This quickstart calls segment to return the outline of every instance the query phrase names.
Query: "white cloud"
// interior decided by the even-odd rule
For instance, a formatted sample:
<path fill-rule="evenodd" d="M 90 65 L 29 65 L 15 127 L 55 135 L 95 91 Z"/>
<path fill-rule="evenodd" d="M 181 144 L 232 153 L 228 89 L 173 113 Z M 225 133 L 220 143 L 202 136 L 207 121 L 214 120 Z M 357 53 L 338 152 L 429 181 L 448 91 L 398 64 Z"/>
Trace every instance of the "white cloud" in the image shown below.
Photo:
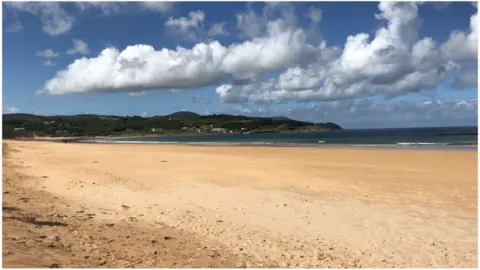
<path fill-rule="evenodd" d="M 5 29 L 7 32 L 18 33 L 23 32 L 24 28 L 20 21 L 16 21 L 14 22 L 8 26 L 7 25 Z"/>
<path fill-rule="evenodd" d="M 247 107 L 240 105 L 236 105 L 238 106 L 233 107 L 233 110 L 243 114 L 251 114 L 252 112 L 249 108 L 245 108 Z"/>
<path fill-rule="evenodd" d="M 261 34 L 265 26 L 265 18 L 256 14 L 252 9 L 248 9 L 247 12 L 236 14 L 237 24 L 237 29 L 239 30 L 241 37 L 248 38 L 255 38 Z"/>
<path fill-rule="evenodd" d="M 244 103 L 248 101 L 249 99 L 249 95 L 248 97 L 249 92 L 253 90 L 251 85 L 246 85 L 241 87 L 243 91 L 235 91 L 236 89 L 231 85 L 222 85 L 218 87 L 217 86 L 216 91 L 217 95 L 219 96 L 221 101 L 227 103 Z"/>
<path fill-rule="evenodd" d="M 43 65 L 48 67 L 52 67 L 56 65 L 55 63 L 50 60 L 47 60 L 43 62 Z"/>
<path fill-rule="evenodd" d="M 17 108 L 13 106 L 3 105 L 2 110 L 3 114 L 7 114 L 18 113 L 20 110 Z"/>
<path fill-rule="evenodd" d="M 457 61 L 470 61 L 477 58 L 478 52 L 478 23 L 479 25 L 478 16 L 478 12 L 470 18 L 470 32 L 466 33 L 462 31 L 454 31 L 450 36 L 449 40 L 441 46 L 441 51 L 443 56 L 446 60 Z"/>
<path fill-rule="evenodd" d="M 55 58 L 59 56 L 60 54 L 61 53 L 57 53 L 52 50 L 54 49 L 47 49 L 41 52 L 37 52 L 37 55 L 42 57 L 49 58 Z"/>
<path fill-rule="evenodd" d="M 73 48 L 69 49 L 66 53 L 69 54 L 74 54 L 78 53 L 83 54 L 85 55 L 90 53 L 89 49 L 88 44 L 81 40 L 75 39 L 72 40 L 73 44 Z"/>
<path fill-rule="evenodd" d="M 51 36 L 57 36 L 65 33 L 69 31 L 73 26 L 75 20 L 74 16 L 70 14 L 61 7 L 59 2 L 7 2 L 6 4 L 7 6 L 22 12 L 26 12 L 39 17 L 42 24 L 42 28 L 44 32 Z"/>
<path fill-rule="evenodd" d="M 203 22 L 205 18 L 204 12 L 200 10 L 196 11 L 192 11 L 188 13 L 188 17 L 183 17 L 175 18 L 171 17 L 165 22 L 165 26 L 171 33 L 187 40 L 194 41 L 198 40 L 197 31 L 203 26 Z"/>
<path fill-rule="evenodd" d="M 431 91 L 441 82 L 460 71 L 462 64 L 453 61 L 459 60 L 472 62 L 476 60 L 476 54 L 472 52 L 471 40 L 476 40 L 476 29 L 466 39 L 471 43 L 465 42 L 461 44 L 457 42 L 454 47 L 448 47 L 459 54 L 467 52 L 465 56 L 460 59 L 452 57 L 442 57 L 442 53 L 438 50 L 434 41 L 430 38 L 418 39 L 418 30 L 417 3 L 409 3 L 381 2 L 379 6 L 381 13 L 375 17 L 389 22 L 387 26 L 378 30 L 374 38 L 370 42 L 370 36 L 365 33 L 349 36 L 343 50 L 335 47 L 323 47 L 317 53 L 317 58 L 304 68 L 298 66 L 289 68 L 275 80 L 258 82 L 252 86 L 240 86 L 226 85 L 216 91 L 223 102 L 245 102 L 249 101 L 264 102 L 280 102 L 290 100 L 298 101 L 319 100 L 333 100 L 353 98 L 363 96 L 383 95 L 389 97 L 401 95 L 408 92 Z M 475 22 L 476 14 L 471 19 Z M 477 28 L 472 24 L 472 29 Z"/>
<path fill-rule="evenodd" d="M 208 32 L 208 36 L 226 36 L 230 34 L 224 29 L 226 23 L 224 22 L 219 22 L 221 23 L 217 23 L 213 24 Z"/>
<path fill-rule="evenodd" d="M 379 6 L 380 13 L 374 16 L 379 20 L 386 22 L 385 26 L 378 29 L 372 38 L 367 32 L 350 35 L 343 46 L 327 46 L 326 41 L 310 44 L 307 31 L 298 27 L 291 7 L 287 4 L 268 3 L 261 16 L 250 10 L 237 16 L 237 27 L 247 27 L 246 21 L 259 22 L 259 31 L 241 30 L 245 35 L 254 36 L 252 39 L 226 46 L 217 41 L 197 44 L 191 48 L 162 49 L 156 50 L 150 45 L 130 45 L 122 51 L 112 48 L 105 49 L 97 57 L 77 59 L 45 84 L 43 92 L 54 95 L 87 92 L 101 92 L 142 91 L 148 89 L 193 89 L 208 86 L 217 86 L 216 93 L 223 102 L 241 103 L 251 101 L 258 102 L 311 101 L 351 99 L 358 97 L 381 95 L 388 97 L 394 97 L 411 92 L 432 91 L 441 83 L 451 76 L 462 76 L 466 65 L 476 62 L 477 58 L 471 45 L 476 38 L 477 27 L 473 22 L 469 34 L 457 31 L 445 44 L 439 46 L 434 40 L 428 37 L 419 39 L 418 3 L 404 2 L 381 2 Z M 186 33 L 203 25 L 204 13 L 190 13 L 188 18 L 170 19 L 168 24 Z M 282 72 L 278 77 L 266 80 L 261 76 L 273 72 Z M 280 13 L 280 17 L 272 18 L 270 14 Z M 458 36 L 466 42 L 460 44 Z M 472 22 L 476 21 L 476 13 L 472 18 Z"/>
<path fill-rule="evenodd" d="M 17 11 L 29 13 L 35 16 L 38 16 L 41 22 L 43 31 L 51 36 L 57 36 L 66 33 L 71 30 L 74 24 L 77 20 L 69 8 L 64 9 L 65 3 L 59 2 L 6 2 L 6 7 L 13 9 Z M 151 12 L 160 13 L 168 12 L 173 6 L 175 2 L 155 2 L 137 2 L 133 3 L 123 2 L 76 2 L 75 7 L 82 12 L 89 10 L 99 10 L 103 16 L 118 14 L 127 14 L 132 13 L 132 5 L 138 9 Z M 23 25 L 19 22 L 15 22 L 6 28 L 6 31 L 11 32 L 19 32 L 23 30 Z"/>
<path fill-rule="evenodd" d="M 143 97 L 147 96 L 147 92 L 145 91 L 141 91 L 139 92 L 131 92 L 130 91 L 129 96 L 134 97 Z"/>
<path fill-rule="evenodd" d="M 312 22 L 317 23 L 321 22 L 323 13 L 321 9 L 313 7 L 310 7 L 306 15 Z"/>
<path fill-rule="evenodd" d="M 456 89 L 465 89 L 478 88 L 478 74 L 477 70 L 473 70 L 473 71 L 466 73 L 460 75 L 456 77 L 452 84 L 452 87 Z"/>
<path fill-rule="evenodd" d="M 137 3 L 143 8 L 154 12 L 159 12 L 163 13 L 169 11 L 173 7 L 174 3 L 175 2 L 160 2 L 149 1 L 145 2 L 141 2 Z"/>
<path fill-rule="evenodd" d="M 127 14 L 132 13 L 133 9 L 135 6 L 141 10 L 153 12 L 157 13 L 161 13 L 168 12 L 173 6 L 175 2 L 161 2 L 150 1 L 146 2 L 79 2 L 75 3 L 77 7 L 81 11 L 93 10 L 97 10 L 101 12 L 104 16 L 120 14 Z"/>
<path fill-rule="evenodd" d="M 126 9 L 126 3 L 124 2 L 76 2 L 75 4 L 78 9 L 83 12 L 92 9 L 101 11 L 102 14 L 106 16 L 109 15 L 116 14 L 120 13 Z"/>
<path fill-rule="evenodd" d="M 237 24 L 236 28 L 239 32 L 239 38 L 250 39 L 265 36 L 268 31 L 268 24 L 273 23 L 279 20 L 283 23 L 282 27 L 292 29 L 296 27 L 296 18 L 293 5 L 286 2 L 265 2 L 265 5 L 260 14 L 257 14 L 252 7 L 252 2 L 247 3 L 247 10 L 236 14 Z"/>
<path fill-rule="evenodd" d="M 50 94 L 65 94 L 79 92 L 124 91 L 154 89 L 188 89 L 211 85 L 230 78 L 241 80 L 249 79 L 259 74 L 274 71 L 310 59 L 313 51 L 312 47 L 305 44 L 303 30 L 287 30 L 283 31 L 281 21 L 269 23 L 268 36 L 225 47 L 217 41 L 197 44 L 191 50 L 179 47 L 175 50 L 163 49 L 155 51 L 153 47 L 146 45 L 140 45 L 130 46 L 121 52 L 114 48 L 104 49 L 98 57 L 77 59 L 64 70 L 57 73 L 56 77 L 47 82 L 43 90 Z"/>

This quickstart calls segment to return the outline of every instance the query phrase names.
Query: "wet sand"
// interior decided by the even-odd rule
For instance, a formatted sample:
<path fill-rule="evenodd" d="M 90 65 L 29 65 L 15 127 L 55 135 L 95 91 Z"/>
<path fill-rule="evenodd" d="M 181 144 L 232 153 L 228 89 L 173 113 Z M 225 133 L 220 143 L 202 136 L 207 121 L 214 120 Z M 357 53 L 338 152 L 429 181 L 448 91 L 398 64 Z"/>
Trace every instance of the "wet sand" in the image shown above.
<path fill-rule="evenodd" d="M 8 156 L 4 156 L 3 207 L 3 257 L 4 267 L 24 266 L 35 267 L 58 265 L 65 267 L 390 267 L 477 267 L 477 151 L 468 151 L 314 148 L 232 147 L 213 146 L 64 144 L 37 142 L 7 141 Z M 44 254 L 46 259 L 40 259 L 38 254 Z"/>

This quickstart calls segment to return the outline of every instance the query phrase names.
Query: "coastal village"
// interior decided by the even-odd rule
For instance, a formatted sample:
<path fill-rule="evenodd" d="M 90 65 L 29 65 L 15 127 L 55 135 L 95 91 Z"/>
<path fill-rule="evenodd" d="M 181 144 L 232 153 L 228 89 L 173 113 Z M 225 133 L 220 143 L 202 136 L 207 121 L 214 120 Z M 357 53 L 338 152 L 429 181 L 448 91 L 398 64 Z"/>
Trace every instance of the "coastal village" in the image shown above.
<path fill-rule="evenodd" d="M 203 116 L 189 112 L 179 112 L 164 116 L 143 117 L 135 116 L 125 117 L 113 116 L 91 115 L 56 116 L 43 116 L 24 114 L 10 114 L 4 116 L 3 129 L 3 134 L 5 138 L 26 137 L 66 137 L 99 136 L 159 135 L 198 134 L 240 134 L 263 133 L 296 132 L 308 132 L 327 131 L 341 129 L 338 125 L 331 123 L 316 123 L 301 121 L 280 117 L 276 118 L 260 117 L 252 117 L 229 115 L 213 115 Z"/>
<path fill-rule="evenodd" d="M 223 134 L 237 134 L 245 132 L 248 129 L 244 128 L 241 128 L 239 133 L 238 131 L 225 128 L 217 127 L 213 125 L 203 125 L 198 128 L 194 127 L 185 126 L 180 129 L 184 132 L 182 133 L 195 134 L 210 134 L 214 133 Z M 16 127 L 12 130 L 19 135 L 23 135 L 26 137 L 30 137 L 36 132 L 33 130 L 28 130 L 23 127 Z M 150 128 L 149 132 L 153 134 L 164 134 L 166 129 L 159 127 L 157 128 Z M 68 128 L 72 128 L 68 125 L 64 127 L 67 129 L 62 129 L 54 130 L 55 134 L 60 135 L 67 134 L 69 133 Z M 130 133 L 136 130 L 127 127 L 124 131 L 126 133 Z M 55 123 L 55 121 L 50 122 L 46 121 L 42 125 L 50 125 L 51 123 Z"/>

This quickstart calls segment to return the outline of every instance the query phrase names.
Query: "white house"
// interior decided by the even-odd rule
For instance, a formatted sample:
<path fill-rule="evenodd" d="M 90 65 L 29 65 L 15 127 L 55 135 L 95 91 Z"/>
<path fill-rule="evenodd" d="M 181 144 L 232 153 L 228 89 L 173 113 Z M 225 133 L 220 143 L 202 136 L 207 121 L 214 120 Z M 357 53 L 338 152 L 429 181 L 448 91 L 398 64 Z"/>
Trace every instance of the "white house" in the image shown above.
<path fill-rule="evenodd" d="M 226 132 L 226 129 L 222 128 L 212 128 L 211 131 L 216 132 Z"/>

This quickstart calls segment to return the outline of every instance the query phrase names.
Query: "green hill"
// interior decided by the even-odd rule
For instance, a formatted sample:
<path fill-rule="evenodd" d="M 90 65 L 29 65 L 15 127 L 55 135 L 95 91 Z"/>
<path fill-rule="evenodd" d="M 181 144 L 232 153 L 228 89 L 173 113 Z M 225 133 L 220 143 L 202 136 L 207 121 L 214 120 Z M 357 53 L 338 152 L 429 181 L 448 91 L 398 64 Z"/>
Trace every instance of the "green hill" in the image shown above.
<path fill-rule="evenodd" d="M 42 116 L 29 114 L 3 114 L 3 138 L 9 138 L 27 136 L 113 136 L 131 135 L 162 134 L 207 133 L 241 133 L 260 132 L 325 131 L 338 130 L 342 128 L 334 123 L 316 123 L 294 120 L 284 117 L 250 117 L 238 115 L 219 114 L 211 115 L 201 115 L 191 112 L 182 111 L 163 116 L 144 117 L 136 116 L 92 115 L 94 114 L 70 115 Z"/>
<path fill-rule="evenodd" d="M 197 119 L 201 117 L 202 116 L 198 114 L 193 112 L 185 111 L 179 111 L 181 112 L 177 112 L 167 115 L 164 116 L 167 117 L 172 118 L 185 119 Z"/>

